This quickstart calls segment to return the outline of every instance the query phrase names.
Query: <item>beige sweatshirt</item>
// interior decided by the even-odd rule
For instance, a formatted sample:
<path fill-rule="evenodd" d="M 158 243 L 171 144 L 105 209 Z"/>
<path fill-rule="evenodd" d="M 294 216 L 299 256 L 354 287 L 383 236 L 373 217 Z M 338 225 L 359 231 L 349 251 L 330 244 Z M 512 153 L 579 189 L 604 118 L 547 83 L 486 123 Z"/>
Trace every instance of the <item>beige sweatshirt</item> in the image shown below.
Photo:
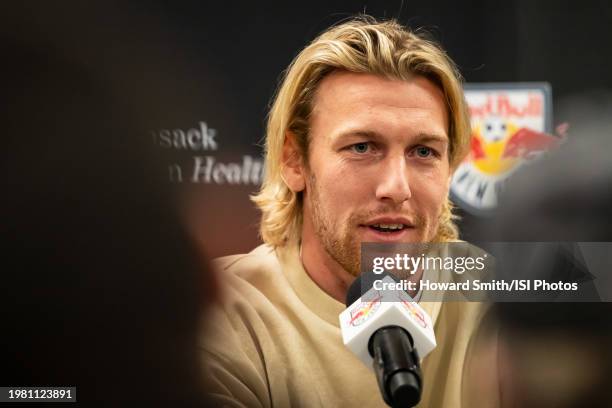
<path fill-rule="evenodd" d="M 219 406 L 238 407 L 385 407 L 374 374 L 343 345 L 338 318 L 345 306 L 328 295 L 313 282 L 302 266 L 297 245 L 275 249 L 263 244 L 248 254 L 229 256 L 216 260 L 215 265 L 220 271 L 223 288 L 223 302 L 204 322 L 206 334 L 202 336 L 201 345 L 210 390 Z M 438 345 L 422 362 L 424 388 L 420 407 L 498 407 L 496 385 L 495 367 L 487 367 L 487 379 L 476 374 L 480 371 L 471 369 L 477 331 L 484 309 L 480 303 L 460 302 L 421 302 L 420 305 L 431 315 Z"/>

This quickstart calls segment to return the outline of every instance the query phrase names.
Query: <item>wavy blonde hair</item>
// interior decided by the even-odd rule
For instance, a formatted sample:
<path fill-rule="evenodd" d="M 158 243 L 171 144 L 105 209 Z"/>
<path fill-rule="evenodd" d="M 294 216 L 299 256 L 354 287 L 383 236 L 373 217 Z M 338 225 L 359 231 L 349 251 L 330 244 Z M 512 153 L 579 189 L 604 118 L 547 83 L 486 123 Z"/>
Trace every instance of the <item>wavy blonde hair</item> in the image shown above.
<path fill-rule="evenodd" d="M 309 127 L 309 117 L 312 111 L 312 104 L 318 85 L 324 77 L 334 70 L 344 70 L 357 73 L 367 73 L 393 79 L 408 81 L 418 75 L 428 78 L 441 89 L 445 97 L 449 116 L 449 157 L 451 169 L 455 169 L 468 151 L 470 135 L 470 123 L 461 83 L 462 79 L 455 65 L 437 44 L 409 30 L 394 20 L 380 22 L 370 16 L 360 16 L 329 29 L 321 34 L 297 55 L 283 75 L 268 117 L 265 144 L 265 177 L 260 191 L 251 198 L 262 211 L 260 233 L 263 241 L 273 246 L 282 246 L 289 240 L 298 239 L 301 234 L 302 218 L 302 194 L 291 192 L 282 177 L 282 154 L 284 141 L 288 131 L 293 133 L 304 161 L 308 161 Z M 458 230 L 454 222 L 455 217 L 452 213 L 452 204 L 448 198 L 443 207 L 435 241 L 450 241 L 458 238 Z"/>

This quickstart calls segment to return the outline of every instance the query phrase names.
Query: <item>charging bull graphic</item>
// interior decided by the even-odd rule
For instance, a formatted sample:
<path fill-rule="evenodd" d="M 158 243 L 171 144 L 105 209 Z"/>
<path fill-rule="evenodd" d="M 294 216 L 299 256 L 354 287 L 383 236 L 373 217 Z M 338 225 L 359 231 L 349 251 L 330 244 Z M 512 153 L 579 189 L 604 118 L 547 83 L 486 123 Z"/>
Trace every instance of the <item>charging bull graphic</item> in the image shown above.
<path fill-rule="evenodd" d="M 411 315 L 414 320 L 422 327 L 425 329 L 428 327 L 427 322 L 424 317 L 423 313 L 418 309 L 411 303 L 405 300 L 400 301 L 402 304 Z"/>
<path fill-rule="evenodd" d="M 369 301 L 363 301 L 356 307 L 350 312 L 351 319 L 349 324 L 353 326 L 358 326 L 366 321 L 369 317 L 373 315 L 380 306 L 382 297 L 381 295 L 377 295 L 373 300 Z"/>
<path fill-rule="evenodd" d="M 505 181 L 523 164 L 558 146 L 563 139 L 545 132 L 550 125 L 550 90 L 546 85 L 540 88 L 523 90 L 510 87 L 501 90 L 488 88 L 471 90 L 467 86 L 466 94 L 472 121 L 472 134 L 470 152 L 464 162 L 458 167 L 451 185 L 451 194 L 453 201 L 466 210 L 478 215 L 486 214 L 497 206 L 499 197 Z"/>
<path fill-rule="evenodd" d="M 482 123 L 474 126 L 471 141 L 471 159 L 475 167 L 484 173 L 493 175 L 502 174 L 509 171 L 517 166 L 521 160 L 528 160 L 536 157 L 538 153 L 549 150 L 557 146 L 560 139 L 554 136 L 532 130 L 528 128 L 519 128 L 511 122 L 497 117 L 491 117 Z"/>

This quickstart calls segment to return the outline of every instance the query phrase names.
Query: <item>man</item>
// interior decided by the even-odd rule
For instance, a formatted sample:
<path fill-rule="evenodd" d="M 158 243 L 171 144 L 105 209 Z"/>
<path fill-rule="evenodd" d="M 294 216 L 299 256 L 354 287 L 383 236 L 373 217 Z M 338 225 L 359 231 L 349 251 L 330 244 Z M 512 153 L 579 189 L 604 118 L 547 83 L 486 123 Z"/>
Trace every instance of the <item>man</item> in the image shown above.
<path fill-rule="evenodd" d="M 287 71 L 269 115 L 266 143 L 266 177 L 260 192 L 253 199 L 262 211 L 261 234 L 266 243 L 248 254 L 221 258 L 217 263 L 225 281 L 224 303 L 211 323 L 213 335 L 202 342 L 216 399 L 226 406 L 268 407 L 273 406 L 384 406 L 374 374 L 343 346 L 338 320 L 348 287 L 359 273 L 360 242 L 420 242 L 456 240 L 458 234 L 451 215 L 448 193 L 452 173 L 465 154 L 469 140 L 469 121 L 457 70 L 442 50 L 393 21 L 380 22 L 364 17 L 338 25 L 320 35 L 297 56 Z M 466 357 L 482 312 L 476 303 L 446 304 L 421 302 L 434 321 L 439 347 L 423 361 L 424 389 L 420 407 L 466 407 L 468 386 L 462 386 L 470 367 Z M 480 398 L 488 407 L 496 404 L 494 399 Z"/>

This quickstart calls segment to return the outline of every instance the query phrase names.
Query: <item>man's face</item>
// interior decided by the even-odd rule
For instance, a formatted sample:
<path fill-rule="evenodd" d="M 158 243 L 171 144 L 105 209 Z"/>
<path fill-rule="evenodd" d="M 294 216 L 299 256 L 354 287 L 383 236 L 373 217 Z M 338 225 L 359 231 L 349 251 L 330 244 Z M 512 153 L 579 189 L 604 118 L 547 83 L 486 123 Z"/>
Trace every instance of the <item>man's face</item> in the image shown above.
<path fill-rule="evenodd" d="M 308 165 L 303 168 L 305 182 L 303 239 L 315 240 L 320 251 L 325 251 L 349 273 L 359 275 L 360 242 L 427 242 L 435 237 L 443 204 L 447 198 L 451 172 L 448 154 L 448 120 L 443 94 L 434 84 L 422 77 L 416 77 L 410 81 L 391 80 L 372 75 L 343 72 L 334 72 L 320 83 L 313 105 Z"/>

